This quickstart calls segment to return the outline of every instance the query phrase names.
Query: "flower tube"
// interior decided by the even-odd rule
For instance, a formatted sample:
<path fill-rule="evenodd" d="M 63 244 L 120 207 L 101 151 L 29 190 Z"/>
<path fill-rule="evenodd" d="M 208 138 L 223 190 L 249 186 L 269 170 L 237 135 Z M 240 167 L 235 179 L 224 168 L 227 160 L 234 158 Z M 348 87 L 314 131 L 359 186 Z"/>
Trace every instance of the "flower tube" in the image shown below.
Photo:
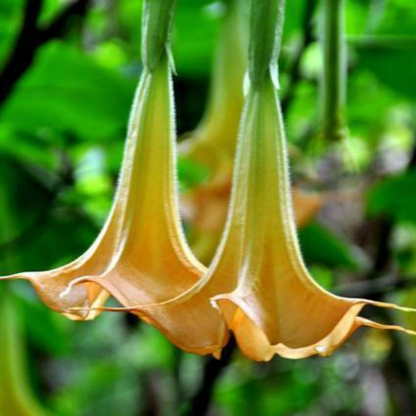
<path fill-rule="evenodd" d="M 181 205 L 184 218 L 191 226 L 188 234 L 191 247 L 196 257 L 206 265 L 210 263 L 218 246 L 225 225 L 230 199 L 232 183 L 232 175 L 239 124 L 244 104 L 243 85 L 247 67 L 247 20 L 244 12 L 245 0 L 229 0 L 226 4 L 227 9 L 223 20 L 216 47 L 207 108 L 200 124 L 180 145 L 179 150 L 181 157 L 196 162 L 207 170 L 209 175 L 207 180 L 185 191 L 181 197 Z M 324 203 L 324 198 L 318 194 L 308 193 L 295 188 L 293 192 L 296 219 L 299 226 L 304 225 L 312 219 Z"/>

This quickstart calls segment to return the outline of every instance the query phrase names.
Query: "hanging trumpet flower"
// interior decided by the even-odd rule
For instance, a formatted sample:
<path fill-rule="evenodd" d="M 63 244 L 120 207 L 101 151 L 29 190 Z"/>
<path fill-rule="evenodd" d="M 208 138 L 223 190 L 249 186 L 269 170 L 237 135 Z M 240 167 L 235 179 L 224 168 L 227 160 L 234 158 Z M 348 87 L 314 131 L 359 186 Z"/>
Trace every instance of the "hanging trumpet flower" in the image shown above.
<path fill-rule="evenodd" d="M 208 265 L 212 259 L 218 246 L 226 220 L 231 192 L 232 174 L 239 123 L 244 103 L 243 90 L 244 77 L 247 67 L 247 21 L 244 11 L 247 2 L 241 0 L 231 0 L 226 3 L 227 9 L 217 43 L 211 82 L 211 87 L 206 112 L 199 126 L 181 144 L 179 149 L 182 157 L 193 161 L 206 168 L 209 173 L 208 179 L 184 193 L 181 198 L 184 218 L 192 225 L 188 235 L 192 250 L 199 260 Z M 296 219 L 299 226 L 306 224 L 321 208 L 325 199 L 318 194 L 311 194 L 295 189 L 293 193 Z"/>
<path fill-rule="evenodd" d="M 253 360 L 268 361 L 276 354 L 289 358 L 303 358 L 315 355 L 328 356 L 343 344 L 359 326 L 398 330 L 416 334 L 401 327 L 379 324 L 358 316 L 365 305 L 408 310 L 395 305 L 362 299 L 348 299 L 332 295 L 320 287 L 307 272 L 299 249 L 292 204 L 285 133 L 277 91 L 278 83 L 278 59 L 283 23 L 284 0 L 252 0 L 248 72 L 249 84 L 239 131 L 231 201 L 226 224 L 217 252 L 208 270 L 198 263 L 186 245 L 180 226 L 175 178 L 175 142 L 173 101 L 169 57 L 169 39 L 175 0 L 146 0 L 144 4 L 143 37 L 142 49 L 144 69 L 134 102 L 120 182 L 111 214 L 99 237 L 87 253 L 71 264 L 50 272 L 22 274 L 8 277 L 30 280 L 46 303 L 54 309 L 74 319 L 91 319 L 101 311 L 130 311 L 156 327 L 176 345 L 186 351 L 219 356 L 232 330 L 243 353 Z M 102 306 L 110 294 L 123 306 L 119 308 Z"/>
<path fill-rule="evenodd" d="M 277 90 L 278 73 L 276 64 L 281 38 L 284 0 L 276 1 L 253 1 L 252 8 L 250 55 L 249 65 L 250 87 L 247 97 L 240 134 L 235 172 L 233 196 L 227 227 L 218 252 L 209 273 L 211 285 L 224 279 L 234 280 L 233 288 L 228 293 L 217 295 L 214 299 L 234 334 L 241 349 L 250 358 L 261 361 L 268 361 L 276 354 L 289 358 L 302 358 L 317 354 L 323 356 L 331 355 L 359 326 L 403 330 L 403 328 L 378 324 L 358 316 L 363 307 L 370 304 L 382 307 L 399 308 L 394 305 L 374 302 L 362 299 L 350 299 L 334 296 L 317 285 L 307 271 L 300 253 L 293 216 L 288 169 L 287 147 Z"/>
<path fill-rule="evenodd" d="M 175 1 L 152 1 L 144 2 L 143 35 L 142 51 L 144 68 L 134 101 L 128 132 L 128 136 L 118 188 L 111 213 L 99 237 L 88 251 L 76 261 L 53 271 L 17 274 L 2 279 L 25 279 L 31 282 L 42 299 L 49 307 L 74 319 L 92 319 L 100 312 L 96 307 L 104 304 L 109 295 L 102 287 L 91 282 L 80 285 L 71 285 L 74 281 L 85 276 L 105 280 L 111 288 L 116 288 L 120 297 L 123 292 L 124 282 L 137 281 L 140 288 L 134 294 L 136 300 L 142 300 L 144 304 L 162 302 L 180 294 L 197 282 L 204 272 L 204 268 L 195 260 L 184 240 L 179 220 L 175 174 L 175 141 L 172 88 L 169 64 L 170 32 Z"/>
<path fill-rule="evenodd" d="M 175 303 L 170 300 L 180 296 L 199 282 L 206 270 L 195 258 L 186 244 L 179 221 L 176 179 L 176 144 L 170 62 L 170 36 L 175 0 L 146 0 L 144 4 L 142 54 L 144 68 L 134 101 L 129 127 L 124 159 L 114 204 L 106 224 L 97 240 L 87 252 L 76 261 L 58 269 L 46 272 L 26 273 L 5 277 L 1 279 L 25 279 L 31 281 L 39 295 L 48 306 L 72 319 L 91 319 L 105 309 L 104 304 L 110 293 L 123 305 L 135 305 L 133 312 L 147 322 L 157 327 L 175 344 L 184 350 L 199 354 L 210 354 L 219 355 L 222 347 L 227 341 L 228 333 L 217 311 L 213 309 L 207 299 L 199 308 L 203 313 L 202 320 L 196 318 L 184 303 Z"/>

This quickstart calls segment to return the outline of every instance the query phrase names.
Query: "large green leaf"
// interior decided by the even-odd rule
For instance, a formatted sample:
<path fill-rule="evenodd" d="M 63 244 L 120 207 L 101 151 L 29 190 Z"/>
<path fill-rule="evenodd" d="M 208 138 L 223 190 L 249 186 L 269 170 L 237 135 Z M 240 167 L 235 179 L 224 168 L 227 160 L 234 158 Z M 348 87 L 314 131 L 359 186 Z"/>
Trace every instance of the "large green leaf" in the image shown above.
<path fill-rule="evenodd" d="M 222 15 L 220 2 L 202 7 L 199 2 L 187 3 L 179 6 L 175 18 L 175 26 L 173 42 L 174 58 L 179 75 L 183 76 L 200 77 L 207 77 L 211 70 L 212 57 L 215 44 Z"/>
<path fill-rule="evenodd" d="M 301 229 L 299 233 L 300 243 L 304 257 L 307 263 L 312 264 L 320 264 L 331 267 L 343 268 L 352 270 L 356 270 L 363 266 L 363 262 L 351 246 L 331 231 L 326 227 L 316 222 L 312 222 Z"/>
<path fill-rule="evenodd" d="M 416 99 L 416 37 L 413 49 L 409 48 L 398 49 L 390 47 L 363 47 L 357 48 L 358 57 L 359 59 L 358 63 L 360 68 L 364 68 L 372 72 L 380 82 L 404 96 L 413 100 Z"/>
<path fill-rule="evenodd" d="M 45 129 L 55 129 L 68 135 L 93 140 L 119 137 L 123 135 L 127 121 L 135 83 L 115 71 L 112 71 L 99 65 L 86 54 L 81 52 L 76 48 L 61 42 L 54 42 L 43 48 L 39 54 L 34 65 L 18 85 L 16 91 L 1 113 L 0 121 L 6 122 L 22 131 L 36 132 Z"/>
<path fill-rule="evenodd" d="M 416 20 L 415 3 L 411 0 L 383 0 L 385 4 L 382 10 L 381 18 L 378 26 L 376 32 L 380 34 L 415 35 Z"/>
<path fill-rule="evenodd" d="M 0 245 L 14 239 L 33 222 L 50 198 L 50 191 L 33 172 L 28 171 L 26 167 L 13 160 L 0 155 L 0 190 L 1 194 L 0 219 L 2 229 L 0 235 Z"/>
<path fill-rule="evenodd" d="M 368 209 L 370 214 L 377 216 L 383 215 L 390 218 L 394 218 L 395 220 L 416 222 L 416 171 L 414 170 L 398 176 L 386 179 L 378 184 L 369 192 L 368 199 Z"/>

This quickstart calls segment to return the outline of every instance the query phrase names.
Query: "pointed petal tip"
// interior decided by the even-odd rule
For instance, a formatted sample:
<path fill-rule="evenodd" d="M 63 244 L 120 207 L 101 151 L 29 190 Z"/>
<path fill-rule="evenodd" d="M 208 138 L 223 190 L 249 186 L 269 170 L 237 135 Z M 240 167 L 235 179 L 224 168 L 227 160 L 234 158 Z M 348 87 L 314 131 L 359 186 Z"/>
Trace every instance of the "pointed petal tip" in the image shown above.
<path fill-rule="evenodd" d="M 373 321 L 366 318 L 361 317 L 357 317 L 357 323 L 361 326 L 365 326 L 376 329 L 387 330 L 391 330 L 405 333 L 412 336 L 416 336 L 416 331 L 397 325 L 384 324 Z"/>
<path fill-rule="evenodd" d="M 363 304 L 365 306 L 373 306 L 385 309 L 391 309 L 396 310 L 401 312 L 412 313 L 416 313 L 416 308 L 408 307 L 401 306 L 393 303 L 387 302 L 377 301 L 366 299 L 355 299 L 356 302 L 359 303 Z"/>
<path fill-rule="evenodd" d="M 29 281 L 34 278 L 34 275 L 38 274 L 34 272 L 29 272 L 31 273 L 19 273 L 11 275 L 4 276 L 0 276 L 0 281 L 13 280 L 25 280 Z"/>

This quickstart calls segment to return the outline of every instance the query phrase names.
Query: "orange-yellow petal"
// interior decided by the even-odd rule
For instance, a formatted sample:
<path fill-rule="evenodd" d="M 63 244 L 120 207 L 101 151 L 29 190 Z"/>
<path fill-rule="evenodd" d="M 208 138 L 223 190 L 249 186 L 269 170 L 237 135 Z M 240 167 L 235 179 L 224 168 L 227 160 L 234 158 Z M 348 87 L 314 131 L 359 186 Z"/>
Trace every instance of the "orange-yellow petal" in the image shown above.
<path fill-rule="evenodd" d="M 299 250 L 292 207 L 285 136 L 277 92 L 271 80 L 266 78 L 259 89 L 252 89 L 248 95 L 239 144 L 232 201 L 227 228 L 219 250 L 210 269 L 211 282 L 226 279 L 236 282 L 234 286 L 228 293 L 216 295 L 214 300 L 223 313 L 229 327 L 233 331 L 244 354 L 255 360 L 268 361 L 275 353 L 288 358 L 302 358 L 314 355 L 329 355 L 342 344 L 361 325 L 385 327 L 357 317 L 363 306 L 370 304 L 386 307 L 396 306 L 359 299 L 348 299 L 332 295 L 317 285 L 307 271 Z"/>
<path fill-rule="evenodd" d="M 98 284 L 132 312 L 158 328 L 175 344 L 184 350 L 200 354 L 219 353 L 228 336 L 219 314 L 208 302 L 200 313 L 171 301 L 195 285 L 205 273 L 205 268 L 198 262 L 190 251 L 185 241 L 180 224 L 178 209 L 175 161 L 175 143 L 172 88 L 168 63 L 164 62 L 151 73 L 145 71 L 142 80 L 142 94 L 133 114 L 131 134 L 136 144 L 127 157 L 126 165 L 131 166 L 131 174 L 127 182 L 129 188 L 124 200 L 125 208 L 116 255 L 112 257 L 106 270 L 100 275 L 85 276 L 72 282 L 68 291 L 70 295 L 80 284 L 91 283 Z M 111 310 L 115 308 L 97 308 Z"/>

